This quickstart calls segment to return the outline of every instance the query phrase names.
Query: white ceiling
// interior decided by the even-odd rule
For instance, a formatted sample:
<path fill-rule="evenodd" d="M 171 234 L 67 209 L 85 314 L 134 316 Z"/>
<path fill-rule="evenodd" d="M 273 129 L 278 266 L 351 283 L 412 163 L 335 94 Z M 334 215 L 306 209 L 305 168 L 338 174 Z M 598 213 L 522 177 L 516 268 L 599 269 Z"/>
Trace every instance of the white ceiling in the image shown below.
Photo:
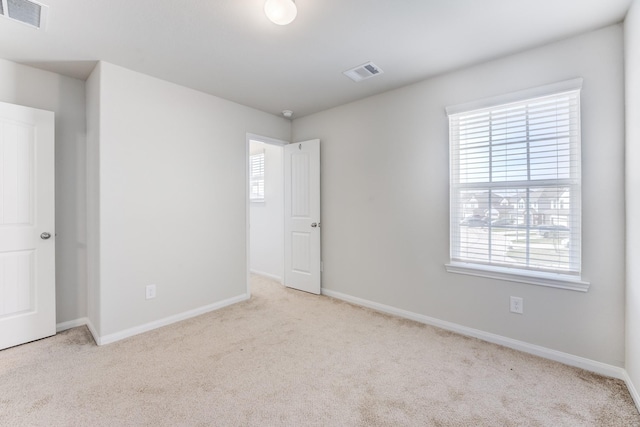
<path fill-rule="evenodd" d="M 0 57 L 83 79 L 91 72 L 96 60 L 102 60 L 275 114 L 284 109 L 293 109 L 295 118 L 398 87 L 441 73 L 622 21 L 632 0 L 296 0 L 299 15 L 292 24 L 282 27 L 269 22 L 263 12 L 263 0 L 40 0 L 49 6 L 47 30 L 38 30 L 0 17 Z M 385 71 L 383 75 L 357 83 L 353 82 L 341 72 L 370 60 Z"/>

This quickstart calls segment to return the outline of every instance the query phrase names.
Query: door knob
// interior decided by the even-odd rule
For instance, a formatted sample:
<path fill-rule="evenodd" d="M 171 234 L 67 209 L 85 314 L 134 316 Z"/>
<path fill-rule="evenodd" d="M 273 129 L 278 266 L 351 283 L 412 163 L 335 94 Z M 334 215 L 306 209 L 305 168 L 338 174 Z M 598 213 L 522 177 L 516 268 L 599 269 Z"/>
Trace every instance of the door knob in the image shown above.
<path fill-rule="evenodd" d="M 313 228 L 315 228 L 319 225 L 318 224 L 314 222 L 314 223 L 311 224 L 312 229 Z"/>
<path fill-rule="evenodd" d="M 41 239 L 46 240 L 50 238 L 51 236 L 51 234 L 47 232 L 44 232 L 40 235 Z"/>

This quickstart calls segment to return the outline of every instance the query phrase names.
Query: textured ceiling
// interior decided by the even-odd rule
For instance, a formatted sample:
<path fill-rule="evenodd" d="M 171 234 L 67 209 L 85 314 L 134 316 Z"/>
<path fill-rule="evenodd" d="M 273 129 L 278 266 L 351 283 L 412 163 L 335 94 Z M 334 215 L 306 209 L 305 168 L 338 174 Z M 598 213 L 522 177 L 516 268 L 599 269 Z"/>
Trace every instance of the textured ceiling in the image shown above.
<path fill-rule="evenodd" d="M 290 108 L 298 117 L 418 81 L 428 77 L 622 21 L 632 0 L 296 0 L 299 15 L 291 25 L 280 27 L 268 21 L 263 12 L 263 0 L 42 0 L 49 8 L 47 29 L 40 31 L 0 17 L 0 57 L 83 79 L 87 77 L 97 60 L 102 60 L 275 114 Z M 385 71 L 383 75 L 358 83 L 353 82 L 341 72 L 371 60 Z"/>

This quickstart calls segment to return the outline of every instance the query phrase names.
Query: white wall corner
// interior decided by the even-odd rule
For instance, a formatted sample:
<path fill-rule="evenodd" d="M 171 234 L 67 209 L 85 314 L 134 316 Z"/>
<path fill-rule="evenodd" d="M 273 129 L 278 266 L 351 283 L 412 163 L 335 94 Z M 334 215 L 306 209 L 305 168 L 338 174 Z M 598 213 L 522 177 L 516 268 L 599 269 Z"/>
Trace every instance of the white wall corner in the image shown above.
<path fill-rule="evenodd" d="M 234 297 L 208 305 L 151 322 L 138 326 L 103 336 L 99 336 L 90 328 L 96 342 L 99 346 L 108 344 L 146 332 L 191 318 L 232 305 L 249 299 L 250 295 L 247 293 Z"/>
<path fill-rule="evenodd" d="M 590 371 L 598 374 L 623 380 L 630 384 L 627 373 L 623 368 L 611 365 L 574 355 L 494 334 L 460 325 L 382 304 L 355 297 L 338 292 L 323 288 L 321 294 L 371 309 L 411 320 L 482 340 L 517 350 L 551 360 Z"/>

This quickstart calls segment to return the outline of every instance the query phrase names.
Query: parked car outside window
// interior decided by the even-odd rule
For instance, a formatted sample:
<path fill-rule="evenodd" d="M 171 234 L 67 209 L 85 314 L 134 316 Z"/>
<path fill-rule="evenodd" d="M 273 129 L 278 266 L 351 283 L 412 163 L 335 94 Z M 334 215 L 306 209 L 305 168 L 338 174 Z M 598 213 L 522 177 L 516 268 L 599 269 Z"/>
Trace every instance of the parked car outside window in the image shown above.
<path fill-rule="evenodd" d="M 514 219 L 508 218 L 503 218 L 501 219 L 497 219 L 493 221 L 492 221 L 491 225 L 494 227 L 512 227 L 516 225 L 516 221 Z"/>
<path fill-rule="evenodd" d="M 468 217 L 461 221 L 460 225 L 464 226 L 475 227 L 485 227 L 489 224 L 486 218 L 481 217 L 477 215 L 472 216 Z"/>
<path fill-rule="evenodd" d="M 570 229 L 568 227 L 561 225 L 542 225 L 538 226 L 538 230 L 539 234 L 546 238 L 553 238 L 568 237 Z"/>

